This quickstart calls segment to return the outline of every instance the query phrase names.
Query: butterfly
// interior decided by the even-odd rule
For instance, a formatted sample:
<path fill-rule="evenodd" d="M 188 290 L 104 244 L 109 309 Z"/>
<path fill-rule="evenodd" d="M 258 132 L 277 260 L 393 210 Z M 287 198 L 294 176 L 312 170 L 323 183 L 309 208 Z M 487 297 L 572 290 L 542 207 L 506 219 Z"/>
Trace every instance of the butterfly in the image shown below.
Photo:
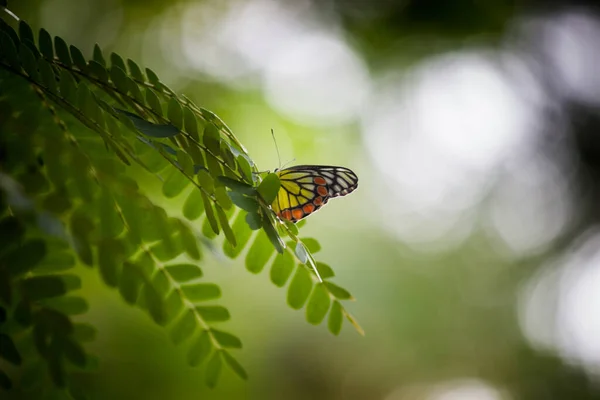
<path fill-rule="evenodd" d="M 281 182 L 279 191 L 271 206 L 274 211 L 280 219 L 296 222 L 310 215 L 327 203 L 330 198 L 347 195 L 358 187 L 358 178 L 354 172 L 345 167 L 316 165 L 298 165 L 275 171 Z"/>

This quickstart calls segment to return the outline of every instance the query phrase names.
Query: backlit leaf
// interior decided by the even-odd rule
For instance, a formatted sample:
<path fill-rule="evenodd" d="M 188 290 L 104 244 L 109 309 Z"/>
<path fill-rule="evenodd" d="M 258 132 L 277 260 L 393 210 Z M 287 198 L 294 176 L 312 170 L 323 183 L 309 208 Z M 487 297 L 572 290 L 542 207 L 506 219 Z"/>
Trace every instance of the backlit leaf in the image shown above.
<path fill-rule="evenodd" d="M 201 192 L 198 188 L 193 188 L 186 200 L 183 207 L 183 214 L 186 218 L 190 220 L 194 220 L 200 217 L 204 211 L 204 204 L 202 198 Z"/>
<path fill-rule="evenodd" d="M 232 229 L 235 234 L 237 242 L 237 246 L 233 247 L 228 241 L 224 242 L 223 247 L 223 252 L 232 259 L 238 256 L 244 248 L 248 242 L 252 233 L 248 226 L 246 222 L 244 213 L 239 213 L 236 218 L 233 224 Z"/>
<path fill-rule="evenodd" d="M 212 350 L 212 346 L 210 338 L 206 330 L 203 330 L 201 334 L 197 337 L 194 343 L 188 352 L 187 357 L 188 364 L 193 367 L 197 366 L 205 360 L 208 356 Z"/>
<path fill-rule="evenodd" d="M 203 276 L 201 269 L 197 266 L 193 264 L 175 264 L 165 266 L 166 272 L 176 281 L 182 283 L 197 279 Z"/>
<path fill-rule="evenodd" d="M 352 300 L 354 299 L 350 293 L 346 290 L 331 282 L 324 282 L 325 285 L 328 291 L 335 297 L 340 300 Z"/>
<path fill-rule="evenodd" d="M 226 238 L 230 244 L 234 247 L 237 245 L 236 238 L 231 227 L 230 227 L 228 219 L 225 213 L 222 208 L 216 206 L 217 214 L 219 219 L 220 225 Z"/>
<path fill-rule="evenodd" d="M 279 287 L 283 287 L 291 275 L 293 271 L 294 267 L 294 258 L 289 251 L 286 251 L 282 254 L 277 254 L 273 262 L 270 273 L 270 279 L 275 285 Z"/>
<path fill-rule="evenodd" d="M 316 239 L 312 238 L 303 238 L 301 240 L 304 245 L 309 252 L 313 254 L 318 252 L 322 249 L 319 243 Z"/>
<path fill-rule="evenodd" d="M 247 373 L 240 363 L 232 356 L 226 350 L 222 350 L 221 352 L 224 360 L 226 363 L 232 370 L 237 375 L 244 380 L 247 380 L 248 376 Z"/>
<path fill-rule="evenodd" d="M 125 262 L 123 265 L 121 275 L 119 281 L 119 291 L 124 300 L 131 305 L 135 304 L 138 298 L 141 289 L 144 284 L 144 278 L 139 266 L 129 262 Z"/>
<path fill-rule="evenodd" d="M 312 280 L 309 271 L 305 268 L 299 265 L 288 289 L 287 300 L 290 307 L 294 309 L 298 309 L 302 308 L 311 293 L 312 285 Z"/>
<path fill-rule="evenodd" d="M 176 346 L 188 338 L 193 334 L 196 329 L 198 325 L 195 314 L 192 310 L 187 310 L 175 324 L 172 329 L 170 337 L 172 341 Z"/>
<path fill-rule="evenodd" d="M 121 56 L 116 53 L 112 52 L 110 56 L 111 62 L 111 68 L 115 66 L 119 68 L 124 72 L 126 71 L 126 67 L 124 62 Z"/>
<path fill-rule="evenodd" d="M 219 226 L 216 218 L 214 212 L 212 205 L 208 197 L 204 192 L 201 192 L 202 199 L 204 204 L 204 208 L 206 215 L 208 221 L 213 232 L 218 235 L 219 233 Z"/>
<path fill-rule="evenodd" d="M 122 265 L 125 250 L 121 241 L 109 238 L 101 241 L 98 247 L 98 264 L 101 275 L 104 281 L 108 286 L 115 287 L 118 285 L 121 272 Z"/>
<path fill-rule="evenodd" d="M 57 298 L 45 299 L 43 302 L 44 305 L 62 313 L 66 315 L 78 315 L 86 313 L 89 310 L 89 306 L 87 302 L 84 298 L 76 296 L 62 296 Z"/>
<path fill-rule="evenodd" d="M 218 155 L 220 152 L 220 140 L 221 140 L 219 132 L 213 123 L 209 123 L 206 127 L 204 131 L 203 138 L 203 143 L 213 154 Z"/>
<path fill-rule="evenodd" d="M 274 249 L 264 231 L 259 231 L 246 256 L 245 265 L 249 272 L 256 273 L 260 273 L 274 252 Z"/>
<path fill-rule="evenodd" d="M 242 344 L 241 340 L 236 336 L 224 331 L 218 330 L 213 328 L 211 331 L 212 335 L 219 344 L 221 346 L 225 348 L 241 348 Z"/>
<path fill-rule="evenodd" d="M 279 191 L 281 183 L 278 176 L 273 173 L 269 173 L 263 180 L 257 188 L 258 192 L 267 205 L 272 204 L 276 197 Z"/>
<path fill-rule="evenodd" d="M 99 64 L 104 67 L 106 67 L 106 62 L 101 49 L 98 44 L 95 44 L 93 52 L 93 60 Z"/>
<path fill-rule="evenodd" d="M 139 82 L 144 82 L 144 77 L 139 67 L 133 60 L 129 59 L 127 59 L 127 63 L 131 76 L 136 80 L 141 81 Z"/>
<path fill-rule="evenodd" d="M 330 300 L 329 293 L 324 288 L 322 283 L 317 283 L 314 287 L 306 308 L 306 318 L 308 322 L 315 325 L 320 324 L 327 314 L 331 303 L 331 298 Z"/>
<path fill-rule="evenodd" d="M 173 168 L 168 176 L 165 180 L 162 187 L 162 192 L 165 197 L 170 198 L 176 197 L 178 195 L 191 183 L 189 179 L 180 171 L 174 168 Z"/>
<path fill-rule="evenodd" d="M 161 104 L 157 96 L 151 88 L 146 88 L 146 101 L 148 104 L 152 109 L 158 116 L 162 116 L 163 112 Z"/>
<path fill-rule="evenodd" d="M 221 296 L 221 292 L 220 287 L 216 285 L 211 283 L 200 283 L 196 284 L 188 284 L 181 286 L 181 289 L 185 295 L 190 301 L 194 302 L 198 302 L 216 299 Z"/>
<path fill-rule="evenodd" d="M 205 382 L 207 386 L 211 389 L 215 387 L 218 380 L 220 376 L 222 367 L 222 363 L 220 353 L 218 350 L 216 353 L 215 351 L 206 365 L 205 378 Z"/>
<path fill-rule="evenodd" d="M 221 306 L 197 306 L 195 309 L 205 322 L 221 322 L 226 321 L 230 319 L 230 315 L 228 310 Z"/>
<path fill-rule="evenodd" d="M 334 272 L 330 266 L 324 263 L 320 262 L 316 262 L 316 267 L 318 272 L 322 279 L 327 279 L 335 276 Z"/>
<path fill-rule="evenodd" d="M 331 333 L 337 336 L 341 331 L 343 319 L 342 308 L 338 301 L 334 301 L 328 318 L 328 328 Z"/>
<path fill-rule="evenodd" d="M 167 115 L 170 122 L 181 130 L 183 127 L 183 114 L 181 106 L 174 98 L 170 98 L 167 109 Z"/>

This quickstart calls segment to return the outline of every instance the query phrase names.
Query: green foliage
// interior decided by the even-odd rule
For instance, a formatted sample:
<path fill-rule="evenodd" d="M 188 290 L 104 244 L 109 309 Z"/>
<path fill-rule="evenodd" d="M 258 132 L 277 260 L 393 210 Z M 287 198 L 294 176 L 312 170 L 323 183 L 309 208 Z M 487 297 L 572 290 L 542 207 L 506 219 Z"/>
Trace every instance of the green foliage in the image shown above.
<path fill-rule="evenodd" d="M 74 322 L 71 317 L 87 313 L 89 307 L 85 298 L 73 292 L 81 288 L 81 280 L 71 270 L 86 267 L 97 268 L 98 278 L 122 297 L 125 303 L 141 308 L 158 325 L 165 326 L 174 345 L 186 345 L 189 366 L 203 366 L 206 385 L 215 387 L 224 365 L 244 380 L 248 374 L 229 350 L 243 347 L 239 337 L 213 327 L 234 317 L 226 307 L 215 303 L 222 297 L 220 286 L 206 281 L 202 268 L 203 244 L 222 239 L 223 253 L 232 259 L 244 253 L 247 270 L 258 275 L 271 261 L 270 278 L 277 287 L 287 287 L 287 302 L 293 310 L 305 307 L 307 322 L 317 325 L 328 316 L 328 328 L 335 336 L 340 332 L 344 315 L 361 333 L 360 327 L 339 301 L 353 299 L 349 292 L 328 280 L 335 275 L 328 265 L 316 262 L 312 254 L 321 250 L 317 239 L 298 239 L 298 226 L 280 221 L 269 208 L 281 185 L 276 174 L 269 174 L 261 180 L 256 166 L 229 128 L 216 115 L 168 89 L 154 72 L 114 53 L 107 60 L 98 44 L 94 47 L 92 60 L 86 60 L 82 51 L 42 29 L 37 36 L 23 20 L 16 30 L 0 19 L 0 257 L 0 358 L 23 369 L 17 380 L 6 371 L 0 369 L 0 387 L 7 390 L 14 386 L 36 388 L 48 378 L 55 386 L 79 393 L 69 376 L 91 372 L 99 360 L 85 351 L 85 343 L 93 340 L 97 332 L 93 326 Z M 185 195 L 181 216 L 167 214 L 160 204 Z M 162 183 L 162 196 L 158 196 L 136 180 L 141 174 Z M 281 235 L 289 237 L 287 245 Z"/>

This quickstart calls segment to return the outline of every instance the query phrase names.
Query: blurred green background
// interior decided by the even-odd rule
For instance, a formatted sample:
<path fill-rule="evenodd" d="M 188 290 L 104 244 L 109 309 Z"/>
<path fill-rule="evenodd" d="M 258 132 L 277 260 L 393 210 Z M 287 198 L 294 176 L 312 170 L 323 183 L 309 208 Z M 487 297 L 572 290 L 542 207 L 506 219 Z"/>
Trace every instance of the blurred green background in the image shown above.
<path fill-rule="evenodd" d="M 242 264 L 214 255 L 205 260 L 204 274 L 223 288 L 223 303 L 233 314 L 226 328 L 241 337 L 245 345 L 238 357 L 251 376 L 245 383 L 226 370 L 216 390 L 206 389 L 199 370 L 187 367 L 184 348 L 172 346 L 165 331 L 102 284 L 94 271 L 80 269 L 91 311 L 83 317 L 98 328 L 98 338 L 89 348 L 102 359 L 99 373 L 84 377 L 98 399 L 354 399 L 417 400 L 600 399 L 600 237 L 597 230 L 600 151 L 598 108 L 600 104 L 600 20 L 592 2 L 490 0 L 486 1 L 241 0 L 229 1 L 22 0 L 9 2 L 10 9 L 37 29 L 43 27 L 90 54 L 95 43 L 154 70 L 168 86 L 218 115 L 230 126 L 262 170 L 279 167 L 270 129 L 274 129 L 283 163 L 344 165 L 354 170 L 360 178 L 360 189 L 312 216 L 301 233 L 318 238 L 324 248 L 316 258 L 333 266 L 339 283 L 358 299 L 348 307 L 367 332 L 362 338 L 346 323 L 339 338 L 306 323 L 303 311 L 293 311 L 285 304 L 286 293 L 269 282 L 268 270 L 254 276 Z M 178 211 L 177 198 L 166 210 Z"/>

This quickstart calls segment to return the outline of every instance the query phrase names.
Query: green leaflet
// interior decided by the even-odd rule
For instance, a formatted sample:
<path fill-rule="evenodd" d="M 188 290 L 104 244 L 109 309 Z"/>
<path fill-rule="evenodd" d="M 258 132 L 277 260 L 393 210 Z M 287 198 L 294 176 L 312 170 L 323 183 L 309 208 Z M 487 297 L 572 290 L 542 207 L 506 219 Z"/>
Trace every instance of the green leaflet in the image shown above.
<path fill-rule="evenodd" d="M 103 67 L 106 67 L 106 62 L 101 49 L 99 45 L 95 44 L 93 52 L 93 60 L 99 64 Z"/>
<path fill-rule="evenodd" d="M 193 367 L 197 366 L 205 360 L 208 356 L 212 350 L 212 346 L 210 338 L 208 332 L 204 329 L 201 334 L 196 338 L 194 343 L 189 350 L 187 356 L 187 360 L 189 365 Z"/>
<path fill-rule="evenodd" d="M 281 184 L 278 175 L 273 173 L 271 173 L 266 176 L 258 187 L 257 191 L 265 202 L 266 204 L 271 205 L 275 199 L 278 193 Z"/>
<path fill-rule="evenodd" d="M 250 213 L 256 213 L 259 208 L 259 204 L 255 198 L 249 197 L 237 192 L 232 191 L 232 192 L 227 193 L 235 205 L 240 208 Z"/>
<path fill-rule="evenodd" d="M 320 262 L 316 262 L 316 267 L 322 279 L 327 279 L 335 276 L 334 272 L 330 266 L 324 263 Z"/>
<path fill-rule="evenodd" d="M 229 241 L 224 242 L 223 247 L 223 251 L 228 257 L 232 258 L 236 258 L 242 251 L 248 242 L 251 236 L 252 232 L 249 228 L 246 222 L 244 213 L 239 213 L 236 218 L 233 224 L 232 229 L 235 235 L 237 242 L 237 246 L 234 247 Z"/>
<path fill-rule="evenodd" d="M 145 80 L 140 68 L 139 67 L 133 60 L 129 59 L 127 59 L 127 65 L 130 73 L 133 78 L 134 79 L 138 81 L 143 82 Z"/>
<path fill-rule="evenodd" d="M 340 300 L 354 300 L 353 296 L 345 289 L 344 289 L 337 285 L 332 283 L 333 282 L 324 282 L 325 286 L 330 293 L 336 298 Z"/>
<path fill-rule="evenodd" d="M 247 373 L 240 363 L 226 350 L 222 350 L 221 353 L 223 357 L 223 359 L 226 363 L 231 369 L 237 375 L 244 380 L 248 380 L 248 376 Z"/>
<path fill-rule="evenodd" d="M 324 287 L 322 283 L 317 283 L 314 287 L 306 308 L 306 318 L 308 322 L 314 325 L 320 324 L 327 314 L 331 303 L 331 300 L 327 291 Z"/>
<path fill-rule="evenodd" d="M 125 66 L 125 64 L 121 56 L 113 52 L 110 56 L 111 62 L 111 70 L 113 66 L 114 67 L 117 67 L 123 71 L 123 72 L 127 70 Z"/>
<path fill-rule="evenodd" d="M 257 191 L 254 187 L 244 182 L 239 181 L 225 176 L 218 176 L 218 180 L 233 191 L 240 194 L 250 196 L 256 196 Z"/>
<path fill-rule="evenodd" d="M 50 64 L 44 59 L 40 58 L 38 61 L 38 66 L 41 78 L 42 83 L 50 92 L 55 94 L 58 93 L 58 87 L 55 75 L 53 70 Z"/>
<path fill-rule="evenodd" d="M 321 250 L 321 246 L 317 240 L 313 238 L 304 238 L 300 240 L 302 241 L 302 242 L 306 248 L 310 253 L 314 254 L 320 251 Z"/>
<path fill-rule="evenodd" d="M 188 309 L 175 324 L 172 329 L 170 337 L 172 341 L 175 345 L 179 344 L 190 337 L 198 327 L 195 314 L 192 310 Z"/>
<path fill-rule="evenodd" d="M 163 183 L 162 190 L 163 195 L 168 198 L 173 198 L 180 194 L 187 186 L 191 183 L 189 179 L 177 169 L 173 169 Z"/>
<path fill-rule="evenodd" d="M 294 267 L 294 258 L 289 251 L 285 251 L 285 252 L 281 254 L 277 254 L 273 262 L 270 273 L 270 279 L 275 285 L 279 287 L 283 287 L 291 275 L 293 271 Z"/>
<path fill-rule="evenodd" d="M 200 217 L 204 211 L 204 203 L 202 197 L 201 191 L 197 188 L 193 188 L 189 194 L 184 204 L 183 209 L 183 215 L 188 219 L 192 221 Z"/>
<path fill-rule="evenodd" d="M 246 256 L 245 264 L 248 271 L 255 273 L 260 273 L 274 252 L 274 249 L 264 231 L 259 231 Z"/>
<path fill-rule="evenodd" d="M 81 52 L 78 48 L 72 45 L 70 47 L 70 53 L 73 60 L 73 63 L 78 67 L 80 71 L 86 71 L 87 69 L 87 63 L 85 58 Z"/>
<path fill-rule="evenodd" d="M 19 26 L 18 28 L 19 32 L 19 36 L 22 42 L 23 41 L 28 40 L 32 43 L 36 42 L 35 41 L 33 32 L 31 28 L 25 21 L 21 20 L 20 22 L 19 20 Z"/>
<path fill-rule="evenodd" d="M 312 280 L 309 271 L 304 266 L 297 266 L 296 272 L 288 289 L 287 299 L 288 305 L 294 309 L 299 309 L 303 307 L 307 300 L 311 292 L 312 286 Z"/>
<path fill-rule="evenodd" d="M 203 142 L 206 147 L 215 155 L 220 154 L 220 144 L 221 138 L 217 127 L 213 123 L 209 123 L 206 127 L 204 131 L 203 138 Z"/>
<path fill-rule="evenodd" d="M 337 336 L 340 332 L 342 327 L 343 320 L 342 307 L 338 301 L 334 301 L 331 310 L 329 314 L 328 323 L 328 328 L 331 333 Z"/>
<path fill-rule="evenodd" d="M 234 335 L 230 334 L 230 333 L 219 330 L 212 328 L 211 332 L 214 338 L 219 344 L 221 346 L 225 348 L 242 348 L 242 343 L 240 339 Z"/>
<path fill-rule="evenodd" d="M 78 315 L 86 313 L 89 310 L 89 306 L 87 302 L 84 298 L 76 296 L 63 296 L 42 300 L 44 305 L 62 313 L 66 315 Z"/>
<path fill-rule="evenodd" d="M 213 354 L 207 364 L 205 374 L 205 382 L 208 387 L 213 388 L 215 387 L 219 378 L 221 373 L 222 365 L 221 356 L 219 351 L 213 352 Z"/>
<path fill-rule="evenodd" d="M 138 298 L 141 289 L 144 284 L 144 277 L 139 266 L 129 262 L 124 262 L 119 282 L 119 291 L 124 300 L 131 305 L 135 304 Z"/>
<path fill-rule="evenodd" d="M 54 57 L 54 53 L 53 48 L 52 39 L 50 35 L 46 30 L 42 28 L 39 33 L 39 38 L 38 40 L 40 51 L 46 59 L 51 59 Z"/>
<path fill-rule="evenodd" d="M 45 276 L 41 276 L 28 278 L 21 281 L 21 291 L 29 300 L 39 300 L 63 295 L 67 293 L 67 288 L 64 281 L 62 280 L 60 276 L 52 275 Z"/>
<path fill-rule="evenodd" d="M 196 117 L 192 110 L 188 107 L 183 107 L 183 117 L 184 127 L 186 131 L 196 142 L 199 141 L 199 136 L 198 125 Z"/>
<path fill-rule="evenodd" d="M 167 115 L 169 120 L 171 124 L 175 125 L 177 128 L 182 129 L 183 127 L 183 112 L 180 104 L 173 98 L 171 98 L 168 104 L 167 109 Z"/>
<path fill-rule="evenodd" d="M 27 241 L 7 254 L 3 255 L 0 259 L 0 263 L 10 275 L 15 276 L 22 275 L 33 269 L 36 265 L 42 261 L 46 254 L 46 244 L 43 240 L 37 239 L 32 239 Z"/>
<path fill-rule="evenodd" d="M 196 284 L 188 284 L 181 286 L 181 290 L 189 300 L 194 302 L 198 302 L 216 299 L 221 297 L 221 293 L 220 289 L 217 285 L 210 283 L 198 283 Z"/>
<path fill-rule="evenodd" d="M 202 271 L 199 267 L 193 264 L 176 264 L 165 266 L 166 273 L 172 277 L 176 282 L 183 283 L 198 279 L 203 276 Z"/>
<path fill-rule="evenodd" d="M 163 112 L 162 107 L 160 101 L 157 96 L 151 88 L 146 88 L 146 101 L 148 104 L 152 109 L 159 117 L 163 115 Z"/>
<path fill-rule="evenodd" d="M 121 272 L 121 264 L 123 261 L 125 250 L 121 241 L 111 238 L 101 240 L 98 249 L 98 264 L 101 275 L 104 281 L 108 286 L 115 287 L 118 285 Z"/>
<path fill-rule="evenodd" d="M 201 194 L 207 219 L 213 232 L 217 235 L 219 234 L 219 225 L 215 216 L 213 208 L 211 203 L 208 197 L 203 191 Z"/>
<path fill-rule="evenodd" d="M 219 219 L 220 225 L 223 230 L 225 236 L 228 241 L 233 247 L 237 246 L 236 238 L 231 227 L 230 228 L 229 222 L 227 216 L 221 207 L 216 207 L 217 213 Z"/>
<path fill-rule="evenodd" d="M 229 320 L 230 316 L 229 311 L 225 308 L 221 306 L 197 306 L 195 309 L 196 311 L 202 318 L 205 322 L 223 322 Z"/>
<path fill-rule="evenodd" d="M 179 129 L 175 126 L 170 124 L 155 124 L 148 121 L 140 117 L 135 114 L 128 111 L 119 109 L 114 109 L 118 112 L 124 115 L 134 124 L 135 128 L 144 134 L 150 137 L 159 138 L 167 138 L 172 137 L 180 133 Z"/>
<path fill-rule="evenodd" d="M 67 45 L 65 41 L 60 37 L 56 36 L 54 40 L 54 44 L 57 56 L 60 61 L 69 67 L 72 63 L 69 50 Z"/>
<path fill-rule="evenodd" d="M 30 77 L 35 81 L 40 81 L 40 77 L 37 69 L 37 65 L 36 58 L 33 53 L 28 46 L 21 42 L 19 48 L 19 53 L 21 61 L 23 68 Z"/>

